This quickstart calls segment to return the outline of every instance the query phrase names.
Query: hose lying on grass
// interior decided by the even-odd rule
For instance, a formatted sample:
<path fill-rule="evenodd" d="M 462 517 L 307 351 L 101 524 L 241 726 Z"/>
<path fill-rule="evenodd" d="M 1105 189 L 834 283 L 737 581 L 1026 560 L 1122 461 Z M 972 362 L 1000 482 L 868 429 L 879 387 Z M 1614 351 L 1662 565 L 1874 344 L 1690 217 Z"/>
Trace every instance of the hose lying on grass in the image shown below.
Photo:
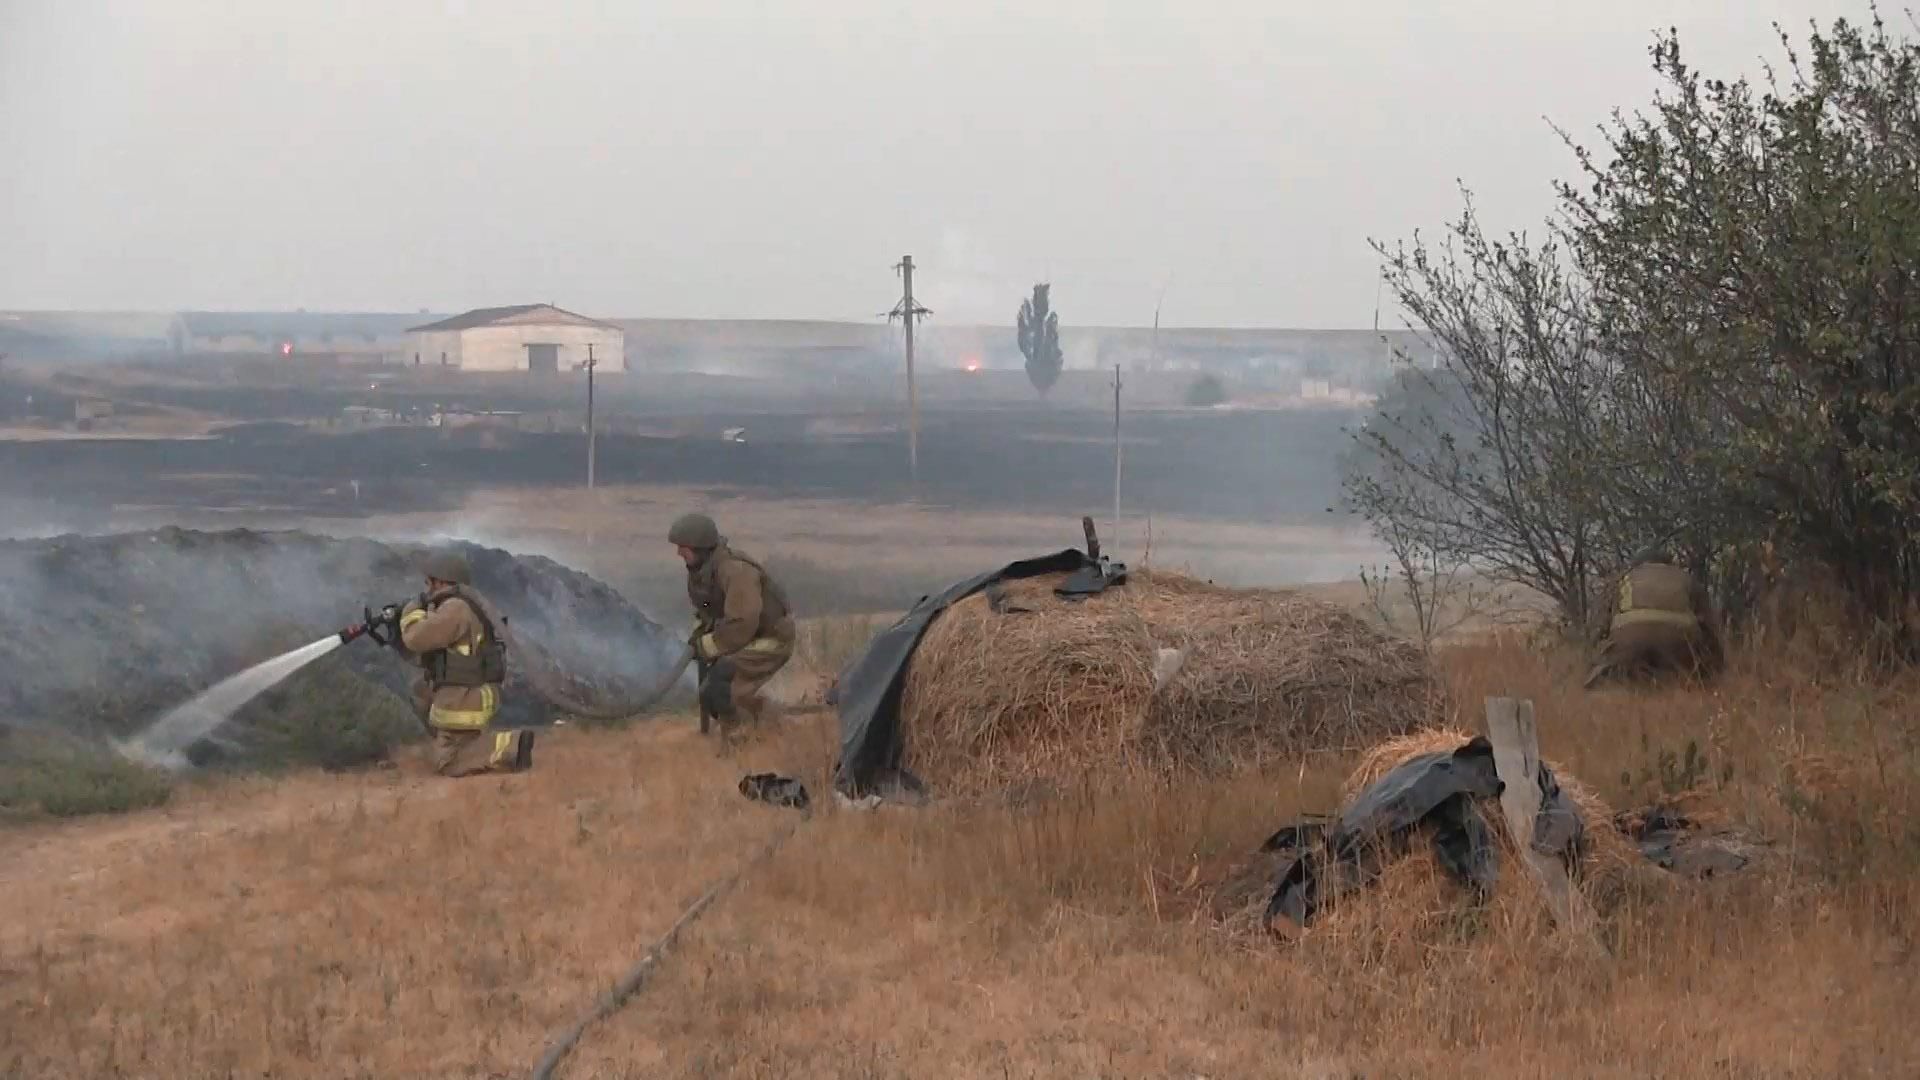
<path fill-rule="evenodd" d="M 523 665 L 520 671 L 538 695 L 554 708 L 583 719 L 602 720 L 621 720 L 648 711 L 670 693 L 694 658 L 694 648 L 687 645 L 662 681 L 638 701 L 619 702 L 611 705 L 588 703 L 562 688 L 535 665 Z M 510 655 L 533 656 L 519 649 L 509 620 L 502 618 L 478 595 L 468 594 L 468 599 L 484 606 L 484 614 L 489 623 L 498 629 Z"/>
<path fill-rule="evenodd" d="M 622 702 L 612 705 L 594 705 L 576 698 L 550 681 L 534 674 L 530 667 L 523 670 L 528 682 L 548 704 L 568 714 L 585 719 L 606 720 L 620 720 L 648 711 L 669 694 L 694 658 L 693 650 L 689 647 L 685 650 L 666 676 L 653 690 L 636 702 Z M 509 649 L 514 649 L 510 629 L 505 635 Z"/>
<path fill-rule="evenodd" d="M 550 1080 L 560 1062 L 579 1040 L 589 1026 L 611 1015 L 648 982 L 684 929 L 696 920 L 753 868 L 773 855 L 794 833 L 806 817 L 780 831 L 748 861 L 731 874 L 717 881 L 687 908 L 667 931 L 627 973 L 570 1027 L 552 1040 L 530 1074 L 532 1080 Z"/>

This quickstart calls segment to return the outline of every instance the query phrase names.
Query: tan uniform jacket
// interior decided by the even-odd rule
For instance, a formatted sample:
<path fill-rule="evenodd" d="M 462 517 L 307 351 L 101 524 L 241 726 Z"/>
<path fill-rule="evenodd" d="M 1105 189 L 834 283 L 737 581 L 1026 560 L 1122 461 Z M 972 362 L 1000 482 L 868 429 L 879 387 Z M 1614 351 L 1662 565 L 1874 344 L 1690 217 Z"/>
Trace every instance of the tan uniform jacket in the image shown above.
<path fill-rule="evenodd" d="M 1686 570 L 1669 564 L 1645 563 L 1632 568 L 1621 580 L 1612 624 L 1614 628 L 1636 625 L 1661 624 L 1689 630 L 1701 628 L 1705 624 L 1708 608 L 1705 590 Z"/>
<path fill-rule="evenodd" d="M 710 660 L 750 648 L 768 649 L 777 644 L 783 649 L 790 648 L 795 639 L 795 628 L 783 592 L 754 562 L 739 556 L 723 545 L 714 551 L 700 567 L 688 572 L 688 592 L 702 633 L 696 643 L 703 658 Z"/>
<path fill-rule="evenodd" d="M 423 608 L 417 600 L 408 604 L 400 619 L 401 642 L 407 651 L 423 661 L 427 654 L 446 648 L 469 656 L 486 640 L 486 627 L 467 601 L 452 595 L 431 608 Z M 472 687 L 432 686 L 429 721 L 433 726 L 453 730 L 476 730 L 485 728 L 497 713 L 500 701 L 499 688 L 491 685 Z"/>

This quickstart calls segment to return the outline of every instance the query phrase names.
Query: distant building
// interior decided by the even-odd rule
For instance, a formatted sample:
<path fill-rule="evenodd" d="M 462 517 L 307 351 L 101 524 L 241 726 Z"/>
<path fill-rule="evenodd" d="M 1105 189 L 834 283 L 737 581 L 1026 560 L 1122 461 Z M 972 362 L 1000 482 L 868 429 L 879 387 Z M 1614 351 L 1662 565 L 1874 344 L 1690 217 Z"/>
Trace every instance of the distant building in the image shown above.
<path fill-rule="evenodd" d="M 24 360 L 119 356 L 162 353 L 169 349 L 169 328 L 173 320 L 171 313 L 16 311 L 0 313 L 0 352 Z"/>
<path fill-rule="evenodd" d="M 505 307 L 477 309 L 440 321 L 412 327 L 409 331 L 409 362 L 425 366 L 451 367 L 466 372 L 528 372 L 539 374 L 584 370 L 591 347 L 598 372 L 625 372 L 624 332 L 620 326 L 570 312 L 546 303 Z"/>
<path fill-rule="evenodd" d="M 114 413 L 113 403 L 103 399 L 76 399 L 74 403 L 74 426 L 79 431 L 92 431 L 98 421 L 112 417 Z"/>
<path fill-rule="evenodd" d="M 514 410 L 477 410 L 456 407 L 436 411 L 429 420 L 433 426 L 447 428 L 460 428 L 480 426 L 509 427 L 520 427 L 524 413 Z"/>
<path fill-rule="evenodd" d="M 341 409 L 341 420 L 346 424 L 352 426 L 364 426 L 402 422 L 402 416 L 394 410 L 367 406 L 349 405 Z"/>
<path fill-rule="evenodd" d="M 252 355 L 290 359 L 322 357 L 363 362 L 399 363 L 408 352 L 408 328 L 421 320 L 422 314 L 363 313 L 293 312 L 181 312 L 173 318 L 168 335 L 173 353 L 180 356 L 213 354 Z"/>
<path fill-rule="evenodd" d="M 1350 407 L 1372 405 L 1378 400 L 1378 395 L 1369 391 L 1338 385 L 1327 379 L 1302 379 L 1298 396 L 1305 402 L 1330 404 Z"/>
<path fill-rule="evenodd" d="M 901 351 L 896 329 L 886 325 L 804 320 L 697 320 L 691 319 L 622 319 L 630 371 L 669 372 L 756 378 L 863 377 L 881 377 L 899 368 Z"/>
<path fill-rule="evenodd" d="M 1430 350 L 1418 336 L 1402 331 L 1329 330 L 1181 327 L 1164 329 L 1091 327 L 1062 329 L 1061 336 L 1071 366 L 1109 368 L 1116 364 L 1135 371 L 1200 371 L 1287 383 L 1314 379 L 1383 381 L 1390 376 L 1395 355 L 1402 352 L 1424 366 Z"/>

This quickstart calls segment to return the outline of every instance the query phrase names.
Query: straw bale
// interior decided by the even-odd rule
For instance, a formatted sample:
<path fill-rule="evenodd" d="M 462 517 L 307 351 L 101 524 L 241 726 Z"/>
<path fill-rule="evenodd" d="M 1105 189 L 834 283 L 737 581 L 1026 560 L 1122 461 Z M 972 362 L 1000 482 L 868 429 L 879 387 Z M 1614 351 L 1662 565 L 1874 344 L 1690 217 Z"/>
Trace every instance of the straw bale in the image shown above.
<path fill-rule="evenodd" d="M 1449 937 L 1492 929 L 1505 933 L 1545 931 L 1552 917 L 1526 869 L 1497 800 L 1483 800 L 1480 809 L 1499 847 L 1499 879 L 1483 905 L 1474 903 L 1472 891 L 1444 872 L 1424 836 L 1414 836 L 1407 850 L 1381 866 L 1378 878 L 1343 894 L 1328 896 L 1310 931 L 1317 937 L 1366 942 L 1369 947 L 1424 946 Z M 1607 913 L 1632 889 L 1651 886 L 1663 877 L 1644 862 L 1634 845 L 1614 826 L 1614 815 L 1607 803 L 1564 767 L 1549 761 L 1548 766 L 1585 824 L 1583 847 L 1572 870 L 1575 882 L 1598 912 Z M 1366 752 L 1343 787 L 1342 809 L 1363 789 L 1395 767 L 1419 755 L 1456 749 L 1472 737 L 1457 730 L 1439 729 L 1416 732 L 1383 741 Z M 1241 930 L 1258 926 L 1282 860 L 1263 855 L 1252 862 L 1268 871 L 1268 887 L 1252 899 L 1243 890 L 1232 893 L 1232 908 L 1221 913 L 1227 928 Z"/>
<path fill-rule="evenodd" d="M 1450 728 L 1435 728 L 1393 737 L 1379 742 L 1364 751 L 1359 762 L 1341 787 L 1342 806 L 1350 804 L 1359 792 L 1399 765 L 1422 754 L 1454 751 L 1469 741 L 1472 736 Z"/>
<path fill-rule="evenodd" d="M 902 706 L 910 768 L 946 787 L 989 787 L 1036 778 L 1065 779 L 1116 766 L 1174 767 L 1209 771 L 1319 751 L 1345 751 L 1424 726 L 1442 713 L 1439 686 L 1420 650 L 1402 639 L 1387 636 L 1343 609 L 1290 590 L 1235 590 L 1171 573 L 1136 572 L 1124 586 L 1075 602 L 1054 596 L 1059 574 L 1007 584 L 1001 612 L 982 593 L 954 605 L 929 627 L 909 670 Z M 1155 654 L 1162 649 L 1185 650 L 1186 660 L 1164 687 L 1155 690 Z"/>
<path fill-rule="evenodd" d="M 1611 872 L 1624 864 L 1640 861 L 1630 841 L 1614 825 L 1614 812 L 1606 801 L 1562 765 L 1550 759 L 1542 759 L 1583 821 L 1588 849 L 1583 864 L 1591 861 L 1593 870 Z M 1451 751 L 1467 743 L 1472 736 L 1454 729 L 1441 728 L 1416 732 L 1384 741 L 1365 752 L 1342 788 L 1343 807 L 1362 790 L 1399 765 L 1422 754 Z M 1484 807 L 1489 821 L 1495 820 L 1504 835 L 1504 818 L 1495 802 Z"/>
<path fill-rule="evenodd" d="M 1464 911 L 1473 906 L 1470 891 L 1445 873 L 1425 841 L 1417 838 L 1408 851 L 1384 867 L 1381 880 L 1331 902 L 1320 924 L 1336 935 L 1357 932 L 1421 935 L 1458 925 Z M 1571 870 L 1573 879 L 1596 910 L 1606 911 L 1645 867 L 1635 848 L 1613 825 L 1614 812 L 1601 797 L 1558 762 L 1544 761 L 1585 826 L 1579 855 Z M 1526 868 L 1498 800 L 1482 800 L 1480 808 L 1500 848 L 1500 878 L 1480 915 L 1505 929 L 1542 928 L 1551 917 Z M 1432 730 L 1386 741 L 1367 753 L 1343 787 L 1343 805 L 1389 770 L 1420 754 L 1457 749 L 1472 737 L 1456 730 Z"/>

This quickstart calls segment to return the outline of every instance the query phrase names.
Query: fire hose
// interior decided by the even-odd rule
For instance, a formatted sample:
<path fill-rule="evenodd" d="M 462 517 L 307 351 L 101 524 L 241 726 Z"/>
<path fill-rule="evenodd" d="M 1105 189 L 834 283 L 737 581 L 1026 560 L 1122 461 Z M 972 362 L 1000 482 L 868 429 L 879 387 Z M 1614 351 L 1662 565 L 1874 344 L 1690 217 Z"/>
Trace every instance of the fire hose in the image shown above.
<path fill-rule="evenodd" d="M 639 699 L 609 706 L 588 703 L 547 678 L 547 673 L 532 663 L 520 665 L 520 672 L 537 695 L 558 710 L 583 719 L 620 720 L 648 711 L 671 693 L 681 676 L 696 657 L 696 650 L 690 644 L 684 647 L 663 680 Z M 383 646 L 400 647 L 399 625 L 400 605 L 390 603 L 377 612 L 363 607 L 363 621 L 338 631 L 342 643 L 349 643 L 363 636 Z M 497 630 L 503 643 L 510 652 L 523 656 L 532 655 L 520 650 L 508 620 L 500 617 L 473 593 L 462 593 L 462 598 L 476 605 L 484 619 Z"/>
<path fill-rule="evenodd" d="M 649 981 L 684 930 L 738 884 L 756 866 L 770 858 L 798 830 L 800 821 L 781 829 L 739 868 L 710 885 L 612 988 L 597 997 L 576 1021 L 552 1039 L 531 1071 L 532 1080 L 548 1080 L 590 1026 L 614 1013 Z M 647 711 L 670 693 L 690 664 L 697 659 L 697 649 L 688 642 L 662 681 L 639 700 L 612 707 L 590 705 L 545 678 L 535 665 L 523 664 L 520 669 L 535 692 L 553 706 L 578 717 L 597 719 L 620 719 Z M 400 605 L 387 605 L 378 612 L 363 608 L 363 622 L 339 630 L 340 640 L 346 644 L 364 636 L 382 645 L 400 648 Z M 500 639 L 509 651 L 525 656 L 514 639 L 510 623 L 487 608 L 484 601 L 471 594 L 464 594 L 491 626 L 498 628 Z M 701 731 L 707 730 L 709 717 L 703 703 L 701 714 Z M 802 823 L 812 816 L 803 810 Z"/>
<path fill-rule="evenodd" d="M 712 883 L 676 920 L 611 989 L 595 998 L 587 1010 L 570 1026 L 554 1036 L 531 1071 L 532 1080 L 548 1080 L 590 1026 L 611 1015 L 649 982 L 684 930 L 742 881 L 751 869 L 770 858 L 800 828 L 798 821 L 779 831 L 735 871 Z M 666 696 L 697 657 L 697 649 L 688 642 L 663 680 L 640 700 L 613 707 L 590 705 L 543 678 L 534 665 L 522 665 L 521 670 L 536 693 L 555 707 L 582 718 L 619 719 L 645 712 Z M 379 644 L 400 648 L 400 605 L 387 605 L 378 612 L 363 608 L 363 621 L 338 631 L 343 644 L 365 637 Z M 507 619 L 500 618 L 475 596 L 466 594 L 490 625 L 498 628 L 500 639 L 509 651 L 521 654 Z M 710 722 L 703 704 L 701 720 L 703 732 Z M 802 822 L 812 816 L 803 810 Z"/>
<path fill-rule="evenodd" d="M 670 693 L 695 657 L 694 649 L 688 645 L 681 653 L 662 681 L 638 701 L 611 706 L 595 706 L 575 698 L 568 692 L 545 680 L 543 674 L 537 675 L 531 664 L 521 668 L 528 682 L 540 697 L 554 707 L 568 714 L 586 719 L 613 720 L 623 719 L 649 711 Z M 514 647 L 510 630 L 502 634 L 510 649 Z"/>
<path fill-rule="evenodd" d="M 612 988 L 596 997 L 588 1009 L 571 1025 L 552 1039 L 530 1073 L 531 1080 L 550 1080 L 562 1059 L 570 1052 L 591 1025 L 610 1016 L 646 985 L 687 926 L 699 918 L 720 898 L 739 884 L 751 869 L 768 859 L 789 839 L 808 818 L 804 817 L 782 829 L 734 872 L 716 881 L 684 911 L 666 932 Z"/>

